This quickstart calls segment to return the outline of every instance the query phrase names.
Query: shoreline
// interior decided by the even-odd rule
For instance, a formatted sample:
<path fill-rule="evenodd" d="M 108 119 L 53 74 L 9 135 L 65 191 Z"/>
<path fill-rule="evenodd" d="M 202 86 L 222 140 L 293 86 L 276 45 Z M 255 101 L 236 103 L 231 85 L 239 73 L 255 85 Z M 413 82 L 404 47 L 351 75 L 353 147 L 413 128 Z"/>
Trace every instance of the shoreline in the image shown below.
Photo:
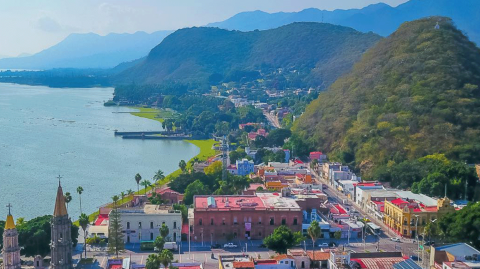
<path fill-rule="evenodd" d="M 218 142 L 212 139 L 200 140 L 188 140 L 184 139 L 181 141 L 184 141 L 194 145 L 200 149 L 199 153 L 187 161 L 187 169 L 192 168 L 191 164 L 194 159 L 198 159 L 199 162 L 204 161 L 211 157 L 212 157 L 219 153 L 211 147 Z M 148 108 L 128 107 L 141 110 L 138 112 L 126 112 L 134 116 L 141 117 L 157 121 L 162 123 L 164 119 L 155 117 L 157 115 L 157 111 L 161 112 L 157 109 Z M 161 186 L 166 184 L 170 181 L 175 177 L 182 173 L 181 169 L 178 169 L 165 176 L 163 180 L 157 182 L 156 187 Z M 117 202 L 121 205 L 130 201 L 133 199 L 133 196 L 127 196 Z M 93 213 L 88 215 L 90 222 L 93 222 L 99 214 L 99 209 Z M 145 192 L 145 188 L 133 193 L 134 195 L 141 194 Z M 146 192 L 150 191 L 152 188 L 147 186 Z M 77 220 L 72 223 L 78 226 L 79 224 Z M 107 206 L 111 206 L 112 203 L 108 203 Z M 141 115 L 143 114 L 148 114 L 148 116 Z"/>

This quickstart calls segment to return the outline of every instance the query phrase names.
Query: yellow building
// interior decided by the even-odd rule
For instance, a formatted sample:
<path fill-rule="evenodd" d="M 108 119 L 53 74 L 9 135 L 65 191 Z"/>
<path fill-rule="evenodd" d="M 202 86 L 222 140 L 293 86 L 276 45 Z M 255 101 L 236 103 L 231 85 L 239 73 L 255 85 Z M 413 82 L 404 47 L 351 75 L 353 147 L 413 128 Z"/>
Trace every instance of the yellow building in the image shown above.
<path fill-rule="evenodd" d="M 418 201 L 399 198 L 391 201 L 385 200 L 384 213 L 384 222 L 387 226 L 398 234 L 404 237 L 415 238 L 416 236 L 416 224 L 418 228 L 419 235 L 421 235 L 426 225 L 430 222 L 437 219 L 444 214 L 455 211 L 454 207 L 450 205 L 450 199 L 446 198 L 439 199 L 436 206 L 426 206 Z"/>

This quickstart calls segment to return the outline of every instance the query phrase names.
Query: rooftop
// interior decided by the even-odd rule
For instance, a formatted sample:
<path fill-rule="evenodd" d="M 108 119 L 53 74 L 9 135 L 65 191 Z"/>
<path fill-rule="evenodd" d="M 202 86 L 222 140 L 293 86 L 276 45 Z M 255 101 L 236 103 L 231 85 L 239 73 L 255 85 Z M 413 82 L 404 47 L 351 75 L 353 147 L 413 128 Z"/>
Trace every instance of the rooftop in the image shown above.
<path fill-rule="evenodd" d="M 285 197 L 281 197 L 280 194 L 276 193 L 257 193 L 257 197 L 261 199 L 263 203 L 266 208 L 285 209 L 291 209 L 300 210 L 299 206 L 294 199 Z"/>
<path fill-rule="evenodd" d="M 402 257 L 389 257 L 385 258 L 360 258 L 356 259 L 352 258 L 351 261 L 354 261 L 360 264 L 361 268 L 376 269 L 389 269 L 394 268 L 394 264 L 405 261 Z"/>
<path fill-rule="evenodd" d="M 459 243 L 455 244 L 438 247 L 436 247 L 437 252 L 438 251 L 446 251 L 452 255 L 459 257 L 470 256 L 474 254 L 480 255 L 480 251 L 469 245 L 465 243 Z"/>
<path fill-rule="evenodd" d="M 266 209 L 262 199 L 255 195 L 226 195 L 224 196 L 220 195 L 217 196 L 195 196 L 195 200 L 194 204 L 196 209 L 200 209 L 215 208 L 229 210 L 239 210 L 249 208 L 257 210 Z M 207 200 L 210 198 L 210 202 Z"/>
<path fill-rule="evenodd" d="M 155 215 L 174 214 L 180 214 L 182 213 L 178 210 L 173 210 L 172 207 L 168 206 L 158 205 L 147 204 L 142 207 L 120 208 L 118 209 L 119 213 L 124 214 L 148 214 Z"/>
<path fill-rule="evenodd" d="M 310 259 L 314 261 L 324 261 L 329 259 L 330 257 L 330 252 L 318 251 L 307 251 L 307 254 Z"/>
<path fill-rule="evenodd" d="M 402 198 L 411 200 L 415 200 L 424 205 L 428 207 L 433 206 L 437 206 L 437 200 L 435 199 L 422 194 L 417 194 L 413 193 L 410 191 L 400 191 L 398 190 L 394 192 L 398 195 L 398 196 Z"/>

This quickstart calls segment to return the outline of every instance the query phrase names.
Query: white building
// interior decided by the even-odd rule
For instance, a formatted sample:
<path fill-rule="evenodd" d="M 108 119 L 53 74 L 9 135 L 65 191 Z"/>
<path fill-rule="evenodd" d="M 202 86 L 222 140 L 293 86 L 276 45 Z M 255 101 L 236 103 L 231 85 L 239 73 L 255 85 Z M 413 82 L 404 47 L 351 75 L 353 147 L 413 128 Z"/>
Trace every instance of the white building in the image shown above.
<path fill-rule="evenodd" d="M 120 216 L 121 224 L 125 232 L 124 237 L 124 243 L 138 243 L 146 241 L 153 241 L 156 237 L 160 235 L 159 229 L 164 222 L 169 229 L 169 234 L 165 240 L 169 242 L 180 242 L 181 238 L 182 216 L 180 211 L 173 210 L 169 207 L 154 205 L 147 205 L 142 208 L 132 208 L 118 209 Z"/>

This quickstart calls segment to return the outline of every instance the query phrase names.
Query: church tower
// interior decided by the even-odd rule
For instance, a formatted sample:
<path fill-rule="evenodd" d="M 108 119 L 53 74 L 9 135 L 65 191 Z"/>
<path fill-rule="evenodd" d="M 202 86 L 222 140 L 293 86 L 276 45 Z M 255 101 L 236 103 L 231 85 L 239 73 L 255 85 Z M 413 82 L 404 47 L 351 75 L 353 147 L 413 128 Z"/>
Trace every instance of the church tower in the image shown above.
<path fill-rule="evenodd" d="M 3 236 L 3 262 L 2 269 L 21 269 L 20 253 L 20 249 L 18 241 L 18 233 L 15 226 L 13 218 L 10 211 L 11 205 L 6 206 L 9 207 L 9 214 L 7 215 L 7 219 L 5 225 Z"/>
<path fill-rule="evenodd" d="M 67 212 L 66 206 L 65 199 L 61 185 L 59 180 L 59 183 L 53 216 L 51 223 L 51 260 L 50 269 L 69 269 L 73 268 L 72 263 L 72 251 L 71 228 L 72 224 Z M 60 181 L 60 175 L 59 178 Z"/>

